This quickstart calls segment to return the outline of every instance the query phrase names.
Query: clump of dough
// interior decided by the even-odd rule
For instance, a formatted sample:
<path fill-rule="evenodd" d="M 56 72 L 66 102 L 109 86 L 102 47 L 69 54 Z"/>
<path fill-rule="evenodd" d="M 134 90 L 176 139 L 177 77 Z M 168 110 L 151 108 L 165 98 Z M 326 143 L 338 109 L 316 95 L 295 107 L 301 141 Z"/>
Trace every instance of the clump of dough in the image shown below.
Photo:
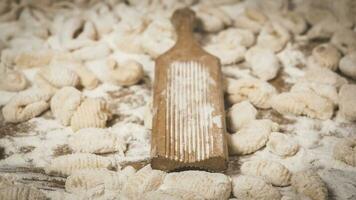
<path fill-rule="evenodd" d="M 37 88 L 33 88 L 21 92 L 12 97 L 8 103 L 2 108 L 2 113 L 6 122 L 17 123 L 21 122 L 26 121 L 37 116 L 49 108 L 49 104 L 48 102 L 51 96 L 48 92 L 41 90 Z"/>
<path fill-rule="evenodd" d="M 126 196 L 130 199 L 133 199 L 138 196 L 147 192 L 153 191 L 157 190 L 162 183 L 166 175 L 166 173 L 162 171 L 152 169 L 150 165 L 147 165 L 138 171 L 133 175 L 129 177 L 127 181 L 124 185 L 122 190 L 122 194 Z"/>
<path fill-rule="evenodd" d="M 257 38 L 257 45 L 263 48 L 271 49 L 272 51 L 277 52 L 281 51 L 286 45 L 287 43 L 290 39 L 290 35 L 288 31 L 278 23 L 270 23 L 265 25 L 261 31 L 261 32 Z"/>
<path fill-rule="evenodd" d="M 346 138 L 348 139 L 343 139 L 336 143 L 336 144 L 333 149 L 333 157 L 337 160 L 341 161 L 349 165 L 356 167 L 356 138 Z"/>
<path fill-rule="evenodd" d="M 240 176 L 233 178 L 232 181 L 233 195 L 239 200 L 254 200 L 258 199 L 263 200 L 279 200 L 281 199 L 281 195 L 278 190 L 274 188 L 271 184 L 266 183 L 263 179 L 257 177 L 241 175 Z"/>
<path fill-rule="evenodd" d="M 287 12 L 283 12 L 279 15 L 276 16 L 275 20 L 276 20 L 284 27 L 292 33 L 297 35 L 300 34 L 304 33 L 307 28 L 307 24 L 305 19 L 299 13 L 291 11 Z"/>
<path fill-rule="evenodd" d="M 342 86 L 339 92 L 339 116 L 348 121 L 356 121 L 356 100 L 355 102 L 356 96 L 356 84 L 346 84 Z"/>
<path fill-rule="evenodd" d="M 63 87 L 62 89 L 58 90 L 52 98 L 50 104 L 51 110 L 55 118 L 60 121 L 63 125 L 68 126 L 74 113 L 82 102 L 84 98 L 83 97 L 80 91 L 72 87 Z"/>
<path fill-rule="evenodd" d="M 280 156 L 284 157 L 291 156 L 295 155 L 298 151 L 299 150 L 299 146 L 297 142 L 292 138 L 291 137 L 278 132 L 272 132 L 269 137 L 269 140 L 267 144 L 268 149 L 273 153 Z"/>
<path fill-rule="evenodd" d="M 107 103 L 104 99 L 94 98 L 88 98 L 84 100 L 73 114 L 70 122 L 71 126 L 74 131 L 78 130 L 82 128 L 87 128 L 91 127 L 96 128 L 103 128 L 106 126 L 106 122 L 111 118 L 111 113 L 109 110 Z"/>
<path fill-rule="evenodd" d="M 37 189 L 33 187 L 24 185 L 13 185 L 15 186 L 8 187 L 1 189 L 0 190 L 0 199 L 5 200 L 15 200 L 13 199 L 20 200 L 30 199 L 41 200 L 46 200 L 47 198 L 45 194 Z"/>
<path fill-rule="evenodd" d="M 311 65 L 315 65 L 318 67 L 323 67 L 334 71 L 337 70 L 341 57 L 341 53 L 339 52 L 337 48 L 330 44 L 323 44 L 316 46 L 312 51 L 312 57 L 310 57 L 310 61 L 309 61 Z"/>
<path fill-rule="evenodd" d="M 280 68 L 280 64 L 278 59 L 277 57 L 272 50 L 256 46 L 256 47 L 251 48 L 246 52 L 245 57 L 246 62 L 249 64 L 252 70 L 252 73 L 262 80 L 269 80 L 274 79 L 277 75 Z"/>
<path fill-rule="evenodd" d="M 164 181 L 160 187 L 160 189 L 164 190 L 171 189 L 176 189 L 189 191 L 194 192 L 201 196 L 205 199 L 226 199 L 230 196 L 231 190 L 231 182 L 229 177 L 223 174 L 217 173 L 212 173 L 201 171 L 185 171 L 181 172 L 175 172 L 167 174 Z"/>
<path fill-rule="evenodd" d="M 340 71 L 345 75 L 355 80 L 356 80 L 356 51 L 352 52 L 343 57 L 340 61 L 339 66 Z"/>
<path fill-rule="evenodd" d="M 242 127 L 240 130 L 233 134 L 227 134 L 227 138 L 229 150 L 230 155 L 243 155 L 250 154 L 255 152 L 264 146 L 265 146 L 268 140 L 269 136 L 272 131 L 278 131 L 278 124 L 275 123 L 269 120 L 254 120 Z"/>
<path fill-rule="evenodd" d="M 291 179 L 292 174 L 291 173 L 285 166 L 279 163 L 274 161 L 262 160 L 252 160 L 246 162 L 242 164 L 241 168 L 241 173 L 246 175 L 257 176 L 263 177 L 265 180 L 273 185 L 278 186 L 286 186 L 290 185 Z"/>
<path fill-rule="evenodd" d="M 263 26 L 266 22 L 267 20 L 267 16 L 257 8 L 246 8 L 242 14 L 237 17 L 234 21 L 234 26 L 238 28 L 245 29 L 252 31 L 254 33 L 259 33 Z"/>
<path fill-rule="evenodd" d="M 87 153 L 77 153 L 73 154 L 70 154 L 57 157 L 51 160 L 51 163 L 47 166 L 45 168 L 45 172 L 48 174 L 53 174 L 63 176 L 68 176 L 72 174 L 74 172 L 78 170 L 87 169 L 102 169 L 104 168 L 109 169 L 113 169 L 117 167 L 115 162 L 110 158 Z"/>
<path fill-rule="evenodd" d="M 20 71 L 14 70 L 4 69 L 0 69 L 2 71 L 0 75 L 0 90 L 4 90 L 14 92 L 23 90 L 27 87 L 28 83 L 24 74 Z M 0 68 L 2 68 L 2 66 L 0 66 Z"/>
<path fill-rule="evenodd" d="M 257 111 L 251 103 L 247 101 L 243 101 L 243 102 L 236 104 L 235 104 L 228 110 L 227 115 L 227 125 L 228 129 L 232 132 L 235 132 L 250 122 L 256 119 Z"/>
<path fill-rule="evenodd" d="M 226 91 L 228 94 L 228 101 L 231 103 L 237 103 L 245 100 L 249 100 L 253 105 L 259 108 L 266 109 L 271 107 L 270 101 L 273 96 L 277 94 L 277 90 L 270 84 L 268 82 L 253 78 L 242 78 L 237 80 L 231 79 L 227 79 Z"/>
<path fill-rule="evenodd" d="M 341 51 L 345 54 L 349 53 L 356 50 L 356 32 L 353 31 L 349 29 L 347 29 L 343 28 L 345 29 L 340 29 L 334 33 L 331 39 L 331 43 L 332 43 Z"/>
<path fill-rule="evenodd" d="M 347 80 L 336 73 L 328 69 L 319 67 L 313 67 L 308 69 L 307 70 L 303 78 L 303 79 L 307 81 L 312 82 L 323 84 L 328 84 L 333 86 L 337 88 L 340 88 L 342 85 L 347 83 Z"/>
<path fill-rule="evenodd" d="M 302 80 L 293 85 L 291 89 L 290 88 L 290 92 L 305 92 L 317 94 L 319 96 L 331 102 L 335 105 L 337 105 L 339 101 L 338 99 L 338 95 L 336 87 L 332 86 L 333 85 L 319 83 L 304 81 Z"/>
<path fill-rule="evenodd" d="M 232 21 L 230 17 L 221 9 L 215 6 L 208 5 L 205 5 L 195 8 L 197 17 L 200 21 L 202 26 L 202 29 L 207 32 L 217 32 L 232 24 Z"/>
<path fill-rule="evenodd" d="M 317 95 L 318 94 L 307 92 L 284 92 L 286 93 L 281 93 L 273 97 L 271 101 L 272 108 L 278 112 L 284 114 L 305 115 L 312 118 L 323 119 L 329 119 L 332 117 L 334 108 L 333 103 L 326 99 Z"/>
<path fill-rule="evenodd" d="M 293 175 L 291 181 L 292 186 L 296 189 L 298 193 L 301 193 L 305 195 L 313 200 L 327 200 L 328 198 L 328 192 L 327 188 L 325 184 L 318 174 L 312 171 L 308 170 L 309 171 L 301 171 L 294 174 Z"/>
<path fill-rule="evenodd" d="M 134 60 L 128 60 L 122 63 L 118 63 L 114 60 L 113 59 L 109 59 L 107 65 L 109 69 L 110 77 L 110 81 L 116 84 L 124 86 L 128 86 L 133 85 L 137 83 L 143 78 L 144 74 L 143 68 L 141 64 L 141 63 L 138 62 Z"/>
<path fill-rule="evenodd" d="M 69 146 L 74 152 L 81 153 L 94 153 L 98 154 L 115 152 L 119 152 L 120 155 L 123 155 L 126 148 L 126 143 L 120 138 L 114 134 L 111 133 L 104 129 L 94 128 L 85 128 L 87 129 L 82 129 L 78 131 L 73 135 L 69 138 L 68 142 Z"/>

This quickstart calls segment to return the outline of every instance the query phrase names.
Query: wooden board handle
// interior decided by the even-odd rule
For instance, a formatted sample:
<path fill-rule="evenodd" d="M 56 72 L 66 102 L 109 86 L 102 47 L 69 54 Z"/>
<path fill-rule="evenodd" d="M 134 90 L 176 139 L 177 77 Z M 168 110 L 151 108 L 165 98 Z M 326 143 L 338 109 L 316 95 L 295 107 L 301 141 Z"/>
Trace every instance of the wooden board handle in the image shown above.
<path fill-rule="evenodd" d="M 178 39 L 176 45 L 178 45 L 182 47 L 188 47 L 192 45 L 199 46 L 197 42 L 194 38 L 193 31 L 195 20 L 195 12 L 189 8 L 184 8 L 180 9 L 177 9 L 173 14 L 171 18 L 171 21 L 175 28 L 177 33 Z"/>

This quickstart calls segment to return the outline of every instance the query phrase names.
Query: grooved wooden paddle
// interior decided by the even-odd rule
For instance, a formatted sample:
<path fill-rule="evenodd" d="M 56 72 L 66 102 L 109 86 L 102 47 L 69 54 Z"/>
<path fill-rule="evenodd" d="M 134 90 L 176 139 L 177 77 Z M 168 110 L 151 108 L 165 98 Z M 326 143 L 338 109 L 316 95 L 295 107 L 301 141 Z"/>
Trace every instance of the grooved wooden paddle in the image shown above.
<path fill-rule="evenodd" d="M 188 169 L 200 169 L 210 171 L 224 171 L 227 167 L 228 154 L 226 140 L 224 136 L 226 129 L 223 96 L 222 78 L 219 59 L 203 50 L 193 36 L 193 26 L 195 19 L 195 13 L 187 8 L 175 10 L 171 20 L 177 32 L 178 38 L 175 46 L 156 59 L 154 88 L 153 111 L 153 127 L 151 141 L 151 164 L 153 168 L 168 171 L 174 171 Z"/>

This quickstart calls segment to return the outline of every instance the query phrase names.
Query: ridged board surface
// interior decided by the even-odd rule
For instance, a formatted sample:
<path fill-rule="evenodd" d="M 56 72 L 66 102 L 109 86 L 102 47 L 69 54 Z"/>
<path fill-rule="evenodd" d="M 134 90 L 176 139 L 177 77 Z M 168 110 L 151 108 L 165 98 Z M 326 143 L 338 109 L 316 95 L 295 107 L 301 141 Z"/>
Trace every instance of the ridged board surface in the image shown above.
<path fill-rule="evenodd" d="M 199 63 L 191 61 L 193 62 L 173 62 L 170 66 L 167 72 L 167 87 L 165 91 L 167 99 L 166 106 L 166 116 L 165 120 L 166 126 L 166 157 L 179 161 L 187 162 L 204 160 L 210 156 L 214 150 L 212 127 L 214 122 L 212 101 L 209 95 L 210 94 L 209 85 L 214 83 L 214 82 L 209 75 L 208 69 Z"/>

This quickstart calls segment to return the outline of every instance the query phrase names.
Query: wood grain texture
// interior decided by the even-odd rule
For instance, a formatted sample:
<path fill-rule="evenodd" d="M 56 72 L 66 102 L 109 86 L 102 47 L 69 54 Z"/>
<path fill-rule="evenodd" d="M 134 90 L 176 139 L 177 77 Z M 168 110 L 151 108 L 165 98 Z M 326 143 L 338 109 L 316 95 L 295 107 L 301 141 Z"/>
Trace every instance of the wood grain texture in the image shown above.
<path fill-rule="evenodd" d="M 222 77 L 219 59 L 203 50 L 195 39 L 192 32 L 195 19 L 195 13 L 187 8 L 176 10 L 171 20 L 177 32 L 178 38 L 175 46 L 156 59 L 153 105 L 153 124 L 151 146 L 151 153 L 152 159 L 151 164 L 153 168 L 168 171 L 172 171 L 188 169 L 200 169 L 210 171 L 222 171 L 226 169 L 228 157 L 226 141 L 223 135 L 226 131 L 224 107 L 222 84 Z"/>

